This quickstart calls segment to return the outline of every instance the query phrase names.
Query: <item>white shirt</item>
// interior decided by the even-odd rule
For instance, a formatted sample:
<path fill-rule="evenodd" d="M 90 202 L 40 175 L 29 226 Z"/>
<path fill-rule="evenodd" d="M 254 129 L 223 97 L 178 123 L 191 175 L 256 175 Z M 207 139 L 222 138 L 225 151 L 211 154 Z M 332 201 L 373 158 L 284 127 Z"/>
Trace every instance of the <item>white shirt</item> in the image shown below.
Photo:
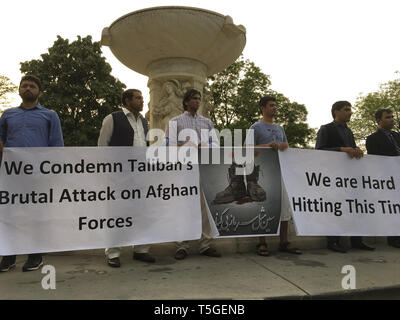
<path fill-rule="evenodd" d="M 142 125 L 141 115 L 136 119 L 134 115 L 126 108 L 122 108 L 122 110 L 126 116 L 131 126 L 134 131 L 134 138 L 132 142 L 132 146 L 146 146 L 146 138 L 144 132 L 143 123 Z M 109 146 L 113 132 L 114 127 L 114 123 L 113 118 L 111 113 L 105 117 L 103 121 L 102 126 L 98 140 L 98 146 Z"/>

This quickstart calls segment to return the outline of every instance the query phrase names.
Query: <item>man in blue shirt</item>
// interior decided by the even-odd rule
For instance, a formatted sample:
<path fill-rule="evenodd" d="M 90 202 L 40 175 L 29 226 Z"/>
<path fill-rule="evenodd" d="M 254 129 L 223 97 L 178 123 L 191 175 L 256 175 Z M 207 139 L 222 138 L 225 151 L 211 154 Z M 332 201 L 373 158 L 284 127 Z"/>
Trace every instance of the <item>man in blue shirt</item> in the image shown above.
<path fill-rule="evenodd" d="M 274 120 L 277 108 L 276 98 L 272 96 L 263 96 L 259 102 L 259 110 L 262 116 L 261 120 L 251 126 L 245 141 L 245 146 L 264 147 L 270 147 L 277 151 L 284 151 L 289 147 L 284 129 L 279 125 L 274 123 Z M 291 218 L 290 210 L 290 206 L 285 195 L 285 190 L 282 185 L 281 190 L 282 194 L 281 199 L 282 212 L 280 226 L 280 240 L 279 251 L 296 254 L 300 254 L 302 253 L 299 248 L 293 247 L 288 240 L 288 223 Z M 249 194 L 253 201 L 260 201 L 259 195 L 262 195 L 261 199 L 265 201 L 266 195 L 256 190 L 261 188 L 257 185 L 258 175 L 258 171 L 246 177 L 248 188 L 255 189 L 257 192 L 248 191 Z M 270 254 L 267 248 L 267 244 L 264 236 L 260 236 L 258 245 L 257 246 L 257 254 L 263 256 L 269 256 Z M 254 142 L 251 140 L 251 136 L 254 132 Z M 255 170 L 258 170 L 256 165 Z"/>
<path fill-rule="evenodd" d="M 37 102 L 42 93 L 41 82 L 36 76 L 27 75 L 22 78 L 19 87 L 19 94 L 22 99 L 22 104 L 18 107 L 5 110 L 0 119 L 0 161 L 2 160 L 3 147 L 63 147 L 63 137 L 59 118 L 56 112 L 43 107 Z M 39 269 L 43 265 L 42 254 L 30 254 L 27 261 L 23 267 L 23 271 L 30 271 Z M 16 255 L 11 256 L 4 256 L 0 264 L 0 272 L 5 272 L 16 266 Z"/>

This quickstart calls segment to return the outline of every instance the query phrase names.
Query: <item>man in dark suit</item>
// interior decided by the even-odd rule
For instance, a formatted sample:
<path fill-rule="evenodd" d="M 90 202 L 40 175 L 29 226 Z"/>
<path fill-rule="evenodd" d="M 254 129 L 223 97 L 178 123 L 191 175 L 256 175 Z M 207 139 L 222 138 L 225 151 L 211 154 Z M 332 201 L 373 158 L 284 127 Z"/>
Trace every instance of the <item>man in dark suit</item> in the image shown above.
<path fill-rule="evenodd" d="M 316 149 L 342 152 L 346 152 L 350 157 L 358 159 L 363 156 L 363 151 L 356 146 L 355 140 L 352 131 L 348 128 L 347 124 L 350 120 L 352 114 L 351 105 L 348 101 L 338 101 L 333 104 L 331 111 L 334 121 L 328 124 L 322 126 L 318 132 L 316 144 Z M 327 248 L 336 252 L 346 253 L 346 249 L 340 244 L 340 237 L 336 236 L 327 236 Z M 352 247 L 355 248 L 365 250 L 373 250 L 376 249 L 369 246 L 362 242 L 362 237 L 353 237 L 350 238 Z"/>
<path fill-rule="evenodd" d="M 143 97 L 141 91 L 134 89 L 128 89 L 122 93 L 121 101 L 123 105 L 122 110 L 110 114 L 104 118 L 98 141 L 98 146 L 135 146 L 142 147 L 149 146 L 146 137 L 148 130 L 148 125 L 147 121 L 140 113 L 143 108 Z M 149 253 L 150 245 L 138 245 L 134 247 L 133 259 L 151 263 L 156 261 Z M 107 258 L 107 262 L 110 267 L 120 267 L 120 247 L 114 248 L 106 248 L 105 253 Z"/>
<path fill-rule="evenodd" d="M 378 126 L 378 130 L 374 133 L 367 137 L 366 144 L 367 152 L 368 154 L 390 156 L 400 156 L 400 134 L 396 132 L 391 130 L 394 126 L 394 119 L 392 110 L 388 109 L 379 109 L 375 114 L 375 118 L 377 122 Z M 389 245 L 400 249 L 400 237 L 388 237 L 387 240 Z"/>

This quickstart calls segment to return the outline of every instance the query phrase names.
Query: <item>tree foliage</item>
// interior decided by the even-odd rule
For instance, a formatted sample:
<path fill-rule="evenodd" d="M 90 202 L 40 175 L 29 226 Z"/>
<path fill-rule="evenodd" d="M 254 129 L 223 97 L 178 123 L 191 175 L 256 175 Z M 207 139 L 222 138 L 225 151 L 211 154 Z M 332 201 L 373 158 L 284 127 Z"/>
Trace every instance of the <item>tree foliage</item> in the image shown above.
<path fill-rule="evenodd" d="M 208 90 L 210 91 L 212 103 L 215 107 L 210 113 L 211 118 L 219 130 L 225 128 L 246 130 L 254 123 L 262 119 L 259 110 L 258 103 L 261 97 L 265 95 L 271 95 L 276 97 L 278 107 L 275 122 L 281 124 L 285 130 L 290 146 L 295 147 L 308 147 L 308 143 L 315 137 L 315 130 L 309 127 L 306 122 L 307 116 L 307 110 L 305 106 L 296 102 L 292 102 L 282 94 L 270 89 L 271 82 L 268 75 L 265 74 L 252 62 L 241 57 L 225 70 L 208 78 Z"/>
<path fill-rule="evenodd" d="M 375 92 L 369 93 L 364 96 L 359 96 L 353 108 L 353 116 L 350 125 L 358 144 L 363 145 L 367 136 L 376 131 L 377 127 L 377 124 L 375 120 L 375 113 L 378 109 L 385 108 L 392 109 L 394 117 L 395 123 L 394 131 L 400 131 L 400 78 L 380 85 L 379 90 Z"/>
<path fill-rule="evenodd" d="M 60 118 L 63 132 L 65 146 L 95 146 L 103 119 L 106 115 L 118 109 L 121 95 L 125 85 L 111 75 L 111 67 L 105 60 L 102 54 L 99 42 L 92 42 L 91 35 L 81 39 L 79 35 L 77 40 L 70 43 L 68 39 L 58 36 L 52 47 L 37 60 L 26 61 L 21 63 L 21 72 L 25 74 L 32 74 L 37 76 L 41 79 L 44 91 L 40 99 L 42 105 L 57 112 Z"/>
<path fill-rule="evenodd" d="M 3 108 L 7 106 L 8 104 L 7 94 L 14 93 L 17 91 L 18 87 L 13 84 L 9 78 L 3 75 L 0 75 L 0 107 Z"/>
<path fill-rule="evenodd" d="M 213 76 L 209 77 L 209 88 L 212 98 L 213 105 L 217 107 L 211 113 L 211 118 L 218 127 L 231 129 L 241 127 L 249 123 L 253 123 L 257 117 L 258 106 L 257 106 L 259 98 L 271 84 L 269 77 L 261 72 L 261 70 L 248 60 L 244 60 L 240 58 L 223 71 Z"/>

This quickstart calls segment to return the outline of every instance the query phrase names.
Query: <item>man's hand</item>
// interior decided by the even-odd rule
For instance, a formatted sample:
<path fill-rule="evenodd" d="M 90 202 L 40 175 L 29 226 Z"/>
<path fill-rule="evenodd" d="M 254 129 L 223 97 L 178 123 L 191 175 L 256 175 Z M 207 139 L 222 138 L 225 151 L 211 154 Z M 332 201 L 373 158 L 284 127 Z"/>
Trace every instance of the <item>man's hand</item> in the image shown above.
<path fill-rule="evenodd" d="M 363 157 L 363 151 L 359 148 L 357 147 L 354 149 L 356 153 L 356 158 L 358 159 Z"/>
<path fill-rule="evenodd" d="M 280 146 L 278 147 L 280 151 L 284 151 L 285 150 L 289 147 L 288 143 L 284 142 L 282 142 L 278 145 Z"/>
<path fill-rule="evenodd" d="M 358 148 L 346 147 L 342 147 L 339 149 L 343 152 L 345 152 L 352 158 L 361 159 L 359 158 L 363 157 L 363 151 L 357 147 Z"/>
<path fill-rule="evenodd" d="M 182 146 L 189 147 L 193 147 L 197 148 L 199 146 L 197 145 L 191 141 L 189 141 L 185 142 L 186 143 L 179 145 Z"/>
<path fill-rule="evenodd" d="M 282 151 L 286 150 L 289 146 L 286 142 L 283 142 L 278 145 L 275 141 L 272 141 L 272 142 L 265 144 L 256 145 L 253 147 L 270 147 L 274 149 L 274 150 L 278 150 Z"/>
<path fill-rule="evenodd" d="M 270 147 L 276 150 L 278 150 L 279 146 L 278 145 L 275 141 L 273 141 L 267 144 L 265 144 L 266 147 Z"/>

